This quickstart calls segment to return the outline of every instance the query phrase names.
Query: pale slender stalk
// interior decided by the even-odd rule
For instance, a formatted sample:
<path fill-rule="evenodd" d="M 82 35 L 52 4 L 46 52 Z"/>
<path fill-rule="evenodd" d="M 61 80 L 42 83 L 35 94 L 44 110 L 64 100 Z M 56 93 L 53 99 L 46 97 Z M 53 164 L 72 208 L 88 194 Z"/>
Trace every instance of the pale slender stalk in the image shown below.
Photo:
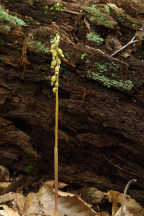
<path fill-rule="evenodd" d="M 59 108 L 59 96 L 58 92 L 59 78 L 59 72 L 61 61 L 60 62 L 60 57 L 64 57 L 62 50 L 58 47 L 59 45 L 60 40 L 60 36 L 57 32 L 56 35 L 52 42 L 51 47 L 52 59 L 51 64 L 51 68 L 53 68 L 55 74 L 51 77 L 51 83 L 53 87 L 53 93 L 56 94 L 55 111 L 55 137 L 54 154 L 54 170 L 55 188 L 55 207 L 54 216 L 58 216 L 58 126 Z"/>
<path fill-rule="evenodd" d="M 59 107 L 59 101 L 58 88 L 57 86 L 56 95 L 56 100 L 55 115 L 55 140 L 54 155 L 54 167 L 55 183 L 55 216 L 59 215 L 58 214 L 58 123 Z M 58 83 L 58 80 L 57 81 Z"/>
<path fill-rule="evenodd" d="M 122 203 L 121 207 L 120 216 L 124 216 L 125 215 L 124 210 L 124 209 L 126 202 L 126 197 L 127 191 L 131 183 L 136 182 L 136 179 L 131 179 L 127 184 L 125 187 L 123 197 Z"/>

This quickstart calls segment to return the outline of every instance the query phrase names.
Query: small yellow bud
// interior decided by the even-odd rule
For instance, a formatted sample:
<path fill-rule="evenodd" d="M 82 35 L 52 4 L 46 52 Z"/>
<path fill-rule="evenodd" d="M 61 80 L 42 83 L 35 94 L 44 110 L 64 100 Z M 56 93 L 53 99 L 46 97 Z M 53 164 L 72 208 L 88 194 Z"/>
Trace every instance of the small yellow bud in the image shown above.
<path fill-rule="evenodd" d="M 64 57 L 63 52 L 59 47 L 57 50 L 57 52 L 60 56 Z"/>
<path fill-rule="evenodd" d="M 56 94 L 57 89 L 55 86 L 52 90 L 54 94 L 55 92 Z"/>
<path fill-rule="evenodd" d="M 58 56 L 57 55 L 57 52 L 55 50 L 51 50 L 53 58 L 54 57 Z"/>
<path fill-rule="evenodd" d="M 56 76 L 54 74 L 51 78 L 51 82 L 54 83 L 56 80 Z"/>
<path fill-rule="evenodd" d="M 55 87 L 58 87 L 58 82 L 56 82 L 55 85 Z"/>
<path fill-rule="evenodd" d="M 56 34 L 56 40 L 59 41 L 60 39 L 60 35 L 58 34 Z"/>
<path fill-rule="evenodd" d="M 60 65 L 61 63 L 61 61 L 58 57 L 57 62 L 57 64 Z"/>
<path fill-rule="evenodd" d="M 51 68 L 54 68 L 55 67 L 57 63 L 56 60 L 53 60 L 51 63 Z"/>
<path fill-rule="evenodd" d="M 58 73 L 59 72 L 59 68 L 61 67 L 57 66 L 55 68 L 55 72 Z"/>
<path fill-rule="evenodd" d="M 54 50 L 56 48 L 56 44 L 52 43 L 54 44 L 51 44 L 51 50 Z"/>

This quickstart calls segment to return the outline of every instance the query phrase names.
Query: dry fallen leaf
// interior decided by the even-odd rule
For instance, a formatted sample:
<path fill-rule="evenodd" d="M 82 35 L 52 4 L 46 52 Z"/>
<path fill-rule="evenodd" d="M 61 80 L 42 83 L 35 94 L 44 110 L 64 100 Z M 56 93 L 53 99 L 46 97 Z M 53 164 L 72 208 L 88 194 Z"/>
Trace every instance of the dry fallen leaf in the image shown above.
<path fill-rule="evenodd" d="M 38 215 L 36 216 L 46 215 L 53 216 L 55 208 L 55 197 L 54 190 L 50 182 L 45 182 L 41 187 L 37 193 L 31 192 L 26 197 L 19 193 L 15 193 L 11 192 L 0 196 L 0 203 L 4 203 L 8 202 L 11 203 L 12 209 L 5 205 L 1 205 L 3 212 L 0 212 L 1 215 L 6 216 L 10 215 L 15 216 L 23 215 L 27 216 L 31 215 L 32 216 Z M 73 216 L 109 216 L 109 212 L 102 212 L 98 213 L 93 210 L 90 205 L 85 202 L 79 197 L 73 194 L 59 191 L 58 196 L 59 194 L 59 212 L 58 216 L 66 216 L 64 215 Z M 121 208 L 119 208 L 118 204 L 123 204 L 124 194 L 117 191 L 111 190 L 106 193 L 101 193 L 97 190 L 95 191 L 96 199 L 99 198 L 98 201 L 100 203 L 104 196 L 112 203 L 112 216 L 121 216 Z M 144 210 L 140 204 L 138 203 L 128 195 L 126 195 L 125 205 L 123 209 L 125 216 L 144 216 Z"/>
<path fill-rule="evenodd" d="M 33 214 L 40 214 L 42 213 L 48 215 L 53 215 L 55 206 L 54 197 L 54 193 L 52 188 L 50 188 L 48 183 L 45 183 L 40 189 L 38 193 L 32 193 L 26 197 L 24 214 L 26 215 Z M 93 216 L 98 214 L 94 211 L 94 210 L 90 208 L 88 204 L 86 203 L 80 198 L 73 194 L 61 192 L 59 192 L 59 215 L 63 215 L 74 216 L 72 215 L 79 216 Z"/>
<path fill-rule="evenodd" d="M 20 214 L 15 210 L 14 210 L 6 205 L 0 205 L 0 215 L 3 216 L 20 216 Z"/>
<path fill-rule="evenodd" d="M 1 165 L 0 166 L 0 181 L 9 181 L 10 179 L 10 177 L 9 170 L 5 167 Z"/>
<path fill-rule="evenodd" d="M 144 208 L 130 196 L 128 195 L 126 195 L 126 199 L 125 204 L 123 210 L 123 211 L 125 215 L 126 216 L 144 216 Z M 124 194 L 113 190 L 111 190 L 107 193 L 104 194 L 107 196 L 107 197 L 110 203 L 111 201 L 112 205 L 112 216 L 121 216 L 121 206 L 119 209 L 118 204 L 123 204 L 123 198 Z"/>
<path fill-rule="evenodd" d="M 55 196 L 53 188 L 49 186 L 49 182 L 45 182 L 41 187 L 40 190 L 36 193 L 33 192 L 29 193 L 25 198 L 22 194 L 18 193 L 15 193 L 11 192 L 0 196 L 0 203 L 2 203 L 11 202 L 14 209 L 10 209 L 9 211 L 14 211 L 12 214 L 8 214 L 8 215 L 19 216 L 19 213 L 26 216 L 33 215 L 47 215 L 51 216 L 54 214 L 55 204 Z M 74 216 L 96 216 L 100 215 L 94 211 L 90 206 L 79 197 L 73 194 L 59 191 L 59 216 L 65 216 L 63 215 Z M 17 210 L 17 214 L 15 214 L 15 208 Z"/>
<path fill-rule="evenodd" d="M 95 187 L 85 187 L 81 189 L 80 192 L 81 197 L 89 203 L 92 204 L 96 204 L 101 203 L 104 198 L 105 194 L 105 193 L 99 190 Z"/>
<path fill-rule="evenodd" d="M 118 203 L 122 203 L 123 199 L 123 197 L 121 193 L 117 191 L 111 190 L 106 193 L 105 194 L 105 195 L 108 199 L 110 203 L 111 201 L 112 205 L 112 216 L 114 216 L 116 212 L 117 212 L 119 208 Z"/>

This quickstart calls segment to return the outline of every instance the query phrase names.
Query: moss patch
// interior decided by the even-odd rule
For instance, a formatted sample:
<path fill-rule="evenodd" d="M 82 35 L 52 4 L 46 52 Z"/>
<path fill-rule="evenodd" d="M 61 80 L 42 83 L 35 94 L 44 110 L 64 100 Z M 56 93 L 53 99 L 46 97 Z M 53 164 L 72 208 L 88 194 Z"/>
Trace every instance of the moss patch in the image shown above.
<path fill-rule="evenodd" d="M 93 5 L 90 7 L 88 7 L 84 10 L 87 12 L 87 16 L 88 20 L 92 23 L 95 23 L 97 25 L 101 25 L 106 27 L 109 28 L 113 29 L 117 24 L 115 20 L 110 16 L 110 11 L 108 6 L 104 4 L 96 4 L 98 5 Z"/>
<path fill-rule="evenodd" d="M 118 7 L 114 4 L 108 4 L 110 8 L 111 14 L 120 24 L 131 29 L 134 29 L 135 30 L 141 27 L 142 27 L 142 23 L 139 22 L 138 19 L 137 19 L 133 17 L 132 17 L 126 13 L 123 9 Z"/>
<path fill-rule="evenodd" d="M 48 47 L 43 43 L 40 41 L 36 41 L 32 40 L 28 42 L 28 46 L 32 48 L 33 49 L 38 50 L 40 52 L 45 53 L 49 53 L 50 52 L 49 47 Z"/>
<path fill-rule="evenodd" d="M 87 39 L 90 41 L 94 42 L 98 45 L 102 45 L 104 41 L 104 40 L 99 34 L 95 32 L 92 32 L 87 34 Z"/>
<path fill-rule="evenodd" d="M 26 24 L 23 20 L 18 18 L 18 17 L 10 15 L 8 13 L 4 8 L 3 9 L 1 5 L 0 8 L 0 22 L 5 23 L 14 24 L 15 25 L 26 26 Z"/>
<path fill-rule="evenodd" d="M 94 80 L 98 81 L 108 88 L 114 87 L 115 88 L 120 89 L 124 89 L 128 91 L 132 90 L 132 89 L 134 86 L 132 81 L 130 80 L 124 80 L 118 79 L 119 66 L 120 65 L 114 62 L 112 63 L 107 63 L 101 64 L 96 62 L 94 65 L 95 67 L 95 71 L 88 71 L 88 77 Z"/>
<path fill-rule="evenodd" d="M 110 79 L 107 77 L 98 73 L 93 72 L 89 72 L 89 74 L 88 74 L 91 79 L 92 77 L 92 79 L 100 82 L 105 86 L 108 88 L 113 87 L 117 88 L 121 88 L 129 91 L 132 90 L 132 89 L 134 86 L 131 80 L 125 80 L 127 81 L 120 80 L 116 81 L 118 80 Z"/>

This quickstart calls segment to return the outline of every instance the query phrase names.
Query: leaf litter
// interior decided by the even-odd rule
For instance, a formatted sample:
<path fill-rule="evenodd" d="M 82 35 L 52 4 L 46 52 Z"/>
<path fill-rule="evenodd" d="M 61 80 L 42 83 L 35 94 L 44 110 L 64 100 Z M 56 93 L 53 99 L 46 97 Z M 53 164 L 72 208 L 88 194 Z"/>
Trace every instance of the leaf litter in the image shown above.
<path fill-rule="evenodd" d="M 126 194 L 129 184 L 135 180 L 131 179 L 126 186 L 124 193 L 121 193 L 117 191 L 111 190 L 107 192 L 102 192 L 93 187 L 87 189 L 87 194 L 85 194 L 85 199 L 87 199 L 89 203 L 85 202 L 81 197 L 72 193 L 64 192 L 59 190 L 59 216 L 111 216 L 109 215 L 116 216 L 137 216 L 144 215 L 144 208 L 130 196 Z M 30 192 L 26 196 L 21 193 L 16 192 L 10 192 L 0 196 L 0 215 L 7 216 L 20 216 L 22 215 L 27 216 L 32 215 L 30 216 L 41 215 L 47 215 L 51 216 L 54 215 L 55 202 L 54 197 L 53 181 L 46 181 L 40 188 L 38 192 Z M 95 204 L 102 203 L 104 198 L 106 200 L 110 203 L 112 203 L 112 214 L 107 211 L 101 211 L 97 212 L 91 207 Z M 60 188 L 66 187 L 68 185 L 64 183 L 60 183 Z M 121 205 L 121 207 L 118 206 Z"/>

